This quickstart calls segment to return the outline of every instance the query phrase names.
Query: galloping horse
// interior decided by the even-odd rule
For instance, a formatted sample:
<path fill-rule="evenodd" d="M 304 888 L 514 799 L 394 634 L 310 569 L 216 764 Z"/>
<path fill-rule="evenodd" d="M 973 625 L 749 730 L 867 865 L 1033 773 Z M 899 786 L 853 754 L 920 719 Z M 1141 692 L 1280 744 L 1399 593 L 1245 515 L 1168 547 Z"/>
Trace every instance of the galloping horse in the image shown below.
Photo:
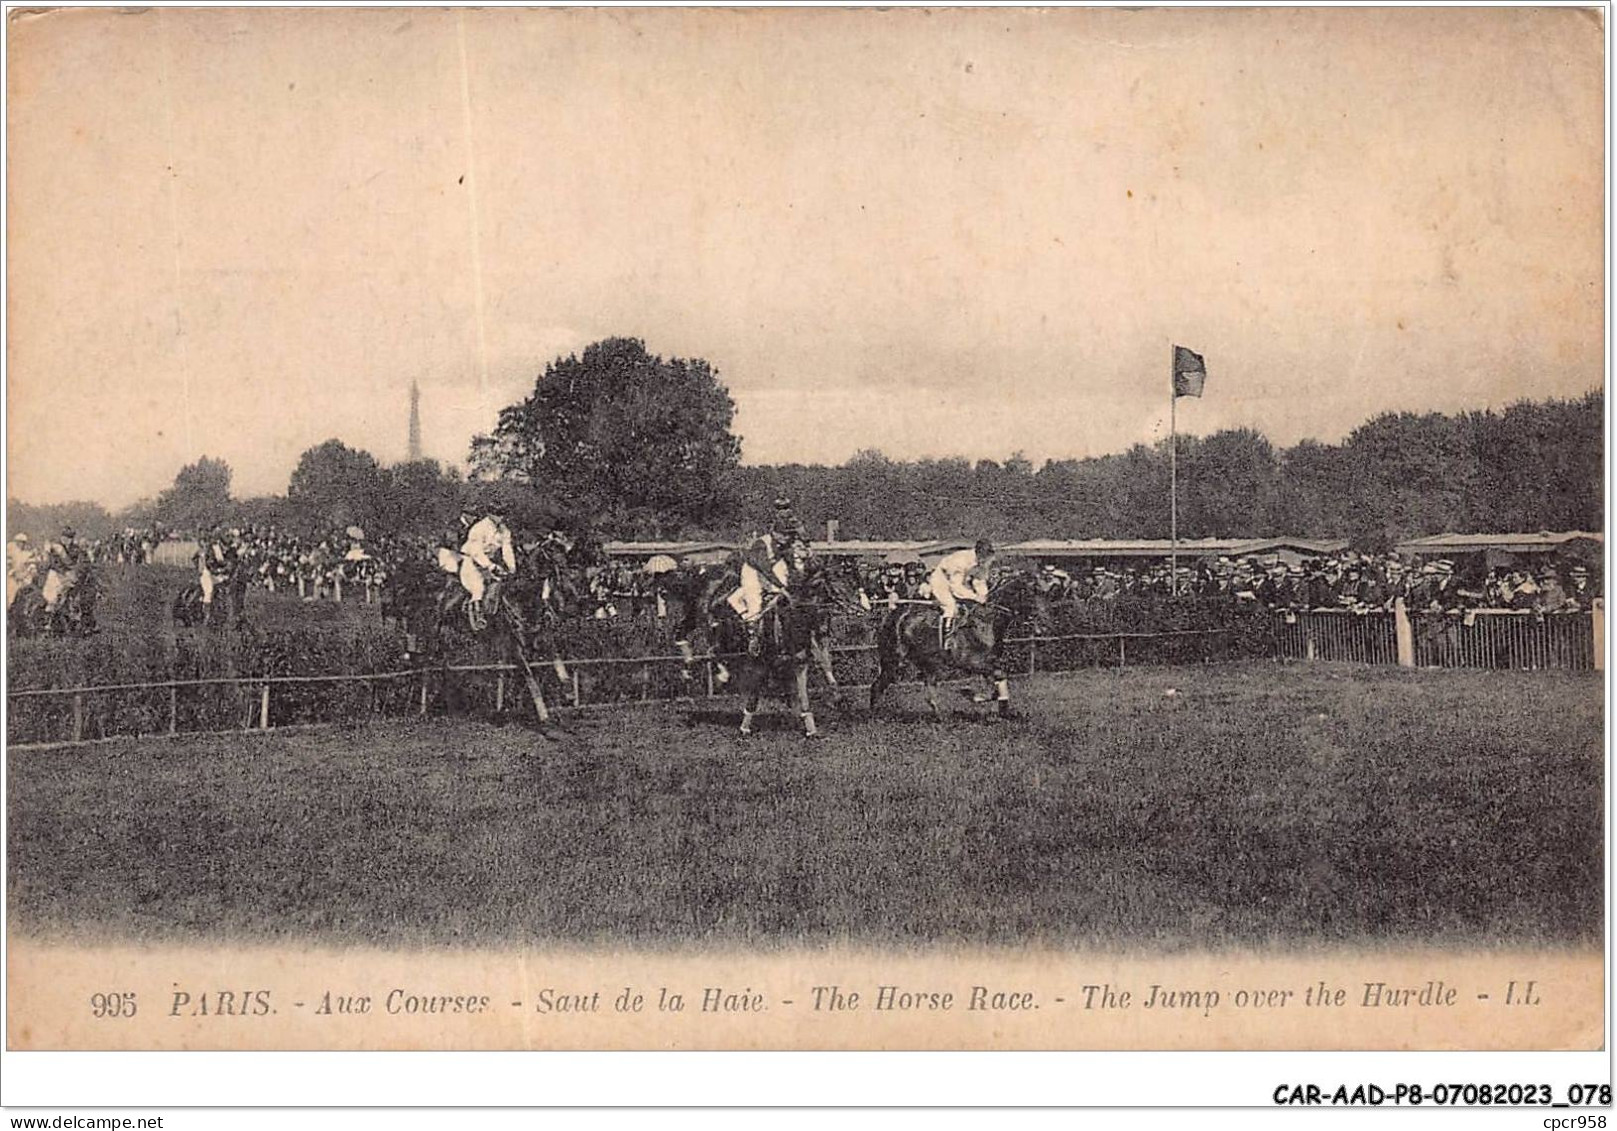
<path fill-rule="evenodd" d="M 47 635 L 89 635 L 96 632 L 95 611 L 99 589 L 96 570 L 89 562 L 80 562 L 62 574 L 63 588 L 54 611 L 48 608 L 44 594 L 46 571 L 42 570 L 30 583 L 18 591 L 8 611 L 7 622 L 13 635 L 19 637 Z"/>
<path fill-rule="evenodd" d="M 543 734 L 554 719 L 530 655 L 541 651 L 550 652 L 556 677 L 565 684 L 569 672 L 554 645 L 554 630 L 559 619 L 577 606 L 580 590 L 576 577 L 561 558 L 541 543 L 526 549 L 516 574 L 492 583 L 485 598 L 486 627 L 476 635 L 490 643 L 501 660 L 521 672 Z M 472 632 L 464 613 L 467 594 L 457 579 L 430 562 L 410 559 L 394 570 L 383 593 L 382 616 L 398 623 L 406 634 L 406 653 L 448 666 L 445 634 L 452 626 L 461 634 Z"/>
<path fill-rule="evenodd" d="M 871 709 L 875 710 L 883 693 L 898 681 L 900 668 L 906 661 L 915 665 L 925 681 L 927 701 L 935 717 L 941 717 L 936 691 L 938 682 L 951 671 L 984 676 L 989 681 L 1000 715 L 1010 714 L 1008 680 L 1003 664 L 1004 642 L 1018 623 L 1027 622 L 1038 632 L 1049 623 L 1049 602 L 1032 576 L 1015 573 L 994 586 L 985 605 L 962 601 L 955 629 L 946 646 L 940 638 L 940 609 L 933 603 L 906 605 L 888 614 L 878 633 L 879 672 L 870 692 Z M 987 696 L 979 696 L 977 702 L 987 702 Z"/>
<path fill-rule="evenodd" d="M 695 567 L 670 576 L 667 590 L 671 605 L 680 611 L 675 638 L 689 665 L 696 658 L 690 644 L 700 626 L 707 629 L 717 656 L 746 650 L 745 634 L 738 616 L 727 600 L 740 584 L 739 567 L 732 562 Z M 807 618 L 809 656 L 830 687 L 837 687 L 830 644 L 830 616 L 837 606 L 853 606 L 853 599 L 844 593 L 832 573 L 818 558 L 799 556 L 793 583 L 796 594 L 795 609 Z M 722 658 L 716 664 L 718 682 L 727 684 L 733 675 Z"/>
<path fill-rule="evenodd" d="M 239 629 L 244 622 L 249 573 L 245 560 L 240 560 L 226 579 L 216 581 L 212 603 L 204 603 L 200 582 L 190 583 L 177 594 L 172 605 L 172 618 L 176 627 L 211 626 L 220 623 Z"/>
<path fill-rule="evenodd" d="M 810 661 L 819 663 L 834 686 L 829 649 L 824 642 L 824 628 L 836 596 L 829 577 L 800 547 L 785 592 L 769 594 L 761 620 L 757 653 L 749 653 L 745 627 L 727 599 L 740 580 L 734 568 L 708 567 L 693 571 L 682 588 L 684 610 L 679 641 L 688 665 L 696 659 L 689 643 L 704 618 L 721 683 L 732 680 L 744 700 L 740 732 L 749 736 L 765 689 L 773 683 L 788 683 L 806 737 L 820 737 L 807 690 Z"/>

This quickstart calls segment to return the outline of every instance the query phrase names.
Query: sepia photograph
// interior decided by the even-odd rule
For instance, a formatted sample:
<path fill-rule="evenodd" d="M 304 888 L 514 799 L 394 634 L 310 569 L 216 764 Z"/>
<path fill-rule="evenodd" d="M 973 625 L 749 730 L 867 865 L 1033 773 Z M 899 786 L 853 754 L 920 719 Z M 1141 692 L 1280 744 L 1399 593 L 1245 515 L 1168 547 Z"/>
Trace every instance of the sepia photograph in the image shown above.
<path fill-rule="evenodd" d="M 6 1046 L 12 1050 L 1599 1050 L 1606 1039 L 1605 480 L 1606 12 L 1580 8 L 11 8 L 6 12 Z M 1472 1075 L 1434 1103 L 1610 1105 L 1610 1085 Z M 1244 1102 L 1320 1106 L 1333 1097 L 1273 1080 Z"/>

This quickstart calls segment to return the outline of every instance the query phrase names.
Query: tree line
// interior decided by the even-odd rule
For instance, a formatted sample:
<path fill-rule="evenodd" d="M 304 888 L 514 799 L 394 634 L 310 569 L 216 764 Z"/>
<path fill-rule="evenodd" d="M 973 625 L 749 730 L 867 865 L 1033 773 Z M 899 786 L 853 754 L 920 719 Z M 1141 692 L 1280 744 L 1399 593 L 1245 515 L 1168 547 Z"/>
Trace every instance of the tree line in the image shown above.
<path fill-rule="evenodd" d="M 1337 445 L 1308 440 L 1280 449 L 1258 430 L 1236 429 L 1178 438 L 1178 531 L 1183 538 L 1287 535 L 1347 539 L 1360 549 L 1381 551 L 1405 538 L 1448 531 L 1497 532 L 1603 529 L 1603 394 L 1597 391 L 1575 400 L 1522 401 L 1503 410 L 1442 414 L 1387 413 L 1364 422 Z M 1167 440 L 1082 460 L 1050 460 L 1037 467 L 1017 453 L 1003 461 L 951 459 L 898 461 L 870 449 L 839 466 L 740 467 L 737 477 L 744 513 L 763 514 L 775 489 L 789 491 L 807 516 L 838 519 L 840 538 L 907 538 L 980 533 L 999 538 L 1166 538 L 1170 528 L 1170 452 Z"/>
<path fill-rule="evenodd" d="M 603 538 L 733 538 L 764 520 L 777 493 L 786 492 L 819 535 L 833 519 L 843 539 L 912 539 L 969 534 L 999 538 L 1162 538 L 1168 536 L 1170 455 L 1167 440 L 1104 456 L 1033 463 L 1018 452 L 1001 461 L 955 459 L 895 460 L 872 448 L 839 465 L 742 465 L 732 400 L 715 367 L 702 359 L 660 358 L 636 338 L 611 338 L 548 364 L 526 398 L 503 409 L 491 432 L 472 439 L 467 473 L 426 460 L 388 465 L 334 438 L 303 452 L 284 495 L 236 499 L 225 461 L 205 457 L 185 467 L 162 495 L 114 513 L 92 502 L 43 507 L 8 501 L 10 527 L 43 538 L 69 523 L 91 538 L 129 526 L 189 531 L 215 524 L 258 524 L 316 537 L 352 524 L 378 535 L 437 538 L 454 533 L 459 513 L 501 502 L 522 526 L 581 525 Z M 1379 551 L 1406 537 L 1448 531 L 1602 530 L 1603 523 L 1603 392 L 1571 400 L 1523 401 L 1499 411 L 1379 414 L 1335 445 L 1311 440 L 1278 449 L 1260 431 L 1237 429 L 1177 438 L 1179 531 L 1182 538 L 1286 535 L 1346 538 L 1360 548 Z"/>

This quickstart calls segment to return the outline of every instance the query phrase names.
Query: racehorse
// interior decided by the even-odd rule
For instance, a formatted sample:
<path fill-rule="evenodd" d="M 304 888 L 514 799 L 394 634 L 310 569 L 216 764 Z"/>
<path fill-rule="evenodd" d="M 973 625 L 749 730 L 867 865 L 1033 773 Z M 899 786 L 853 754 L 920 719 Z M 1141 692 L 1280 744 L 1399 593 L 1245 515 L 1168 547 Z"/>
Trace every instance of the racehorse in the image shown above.
<path fill-rule="evenodd" d="M 689 666 L 696 659 L 690 643 L 704 624 L 715 647 L 717 682 L 728 683 L 733 675 L 723 657 L 746 648 L 745 633 L 738 614 L 729 603 L 729 597 L 740 585 L 739 565 L 732 562 L 695 567 L 665 576 L 669 605 L 679 611 L 675 640 Z M 831 688 L 837 687 L 830 642 L 832 612 L 839 606 L 852 607 L 853 603 L 829 568 L 818 559 L 804 554 L 799 557 L 793 587 L 798 590 L 795 609 L 807 618 L 809 656 Z"/>
<path fill-rule="evenodd" d="M 751 735 L 764 691 L 772 684 L 787 684 L 806 737 L 820 737 L 807 688 L 810 661 L 819 663 L 834 687 L 826 635 L 830 609 L 838 597 L 828 572 L 807 556 L 806 548 L 798 546 L 795 551 L 785 591 L 767 594 L 755 653 L 749 649 L 745 625 L 727 599 L 740 582 L 735 567 L 703 567 L 690 573 L 680 591 L 685 608 L 679 643 L 688 667 L 696 658 L 690 643 L 704 619 L 720 682 L 733 681 L 744 702 L 739 733 Z"/>
<path fill-rule="evenodd" d="M 935 717 L 942 717 L 935 688 L 948 672 L 963 672 L 986 677 L 1001 716 L 1010 714 L 1008 678 L 1003 665 L 1004 642 L 1017 625 L 1025 622 L 1036 632 L 1045 630 L 1050 620 L 1048 599 L 1032 576 L 1019 573 L 1004 578 L 989 591 L 987 603 L 960 601 L 955 628 L 946 645 L 940 637 L 941 609 L 933 602 L 905 605 L 887 615 L 878 633 L 879 672 L 870 692 L 870 705 L 874 711 L 885 691 L 898 681 L 900 669 L 906 661 L 918 668 L 925 682 L 927 701 Z M 988 696 L 978 696 L 976 702 L 988 702 Z"/>
<path fill-rule="evenodd" d="M 470 634 L 491 644 L 499 659 L 521 672 L 543 734 L 551 738 L 546 728 L 554 721 L 531 656 L 539 650 L 552 654 L 551 667 L 564 685 L 569 675 L 555 644 L 555 630 L 560 618 L 577 608 L 581 590 L 576 576 L 559 553 L 540 543 L 526 548 L 516 574 L 490 581 L 484 600 L 485 627 L 474 633 L 465 613 L 467 593 L 455 575 L 446 576 L 442 569 L 428 561 L 408 558 L 391 573 L 383 592 L 381 607 L 383 618 L 398 623 L 406 635 L 407 656 L 420 657 L 448 668 L 446 638 L 447 633 Z"/>
<path fill-rule="evenodd" d="M 59 574 L 62 587 L 55 609 L 48 608 L 44 593 L 48 571 L 43 570 L 17 593 L 8 611 L 7 621 L 11 632 L 18 637 L 49 635 L 89 635 L 96 632 L 95 610 L 98 596 L 98 579 L 94 567 L 89 562 L 80 562 Z"/>
<path fill-rule="evenodd" d="M 176 595 L 172 605 L 173 622 L 178 627 L 210 627 L 221 623 L 240 630 L 244 622 L 249 573 L 244 562 L 238 561 L 235 569 L 223 579 L 216 578 L 212 601 L 204 604 L 202 586 L 197 582 L 190 583 Z"/>

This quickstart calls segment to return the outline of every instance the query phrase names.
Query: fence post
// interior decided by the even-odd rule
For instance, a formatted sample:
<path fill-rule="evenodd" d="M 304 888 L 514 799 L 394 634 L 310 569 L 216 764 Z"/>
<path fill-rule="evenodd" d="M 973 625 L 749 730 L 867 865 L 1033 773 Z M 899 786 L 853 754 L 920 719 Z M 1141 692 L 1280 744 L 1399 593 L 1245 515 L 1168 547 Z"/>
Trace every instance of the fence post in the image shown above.
<path fill-rule="evenodd" d="M 1126 667 L 1126 638 L 1119 634 L 1118 640 L 1119 644 L 1119 668 Z"/>
<path fill-rule="evenodd" d="M 706 694 L 708 698 L 712 698 L 714 694 L 714 668 L 712 659 L 710 658 L 704 661 L 704 666 L 706 678 Z"/>
<path fill-rule="evenodd" d="M 1029 638 L 1029 674 L 1036 674 L 1037 669 L 1036 664 L 1036 659 L 1037 637 L 1034 636 Z"/>
<path fill-rule="evenodd" d="M 84 727 L 84 702 L 82 693 L 75 693 L 72 700 L 73 718 L 73 742 L 82 740 Z"/>
<path fill-rule="evenodd" d="M 1394 601 L 1395 634 L 1398 666 L 1411 668 L 1415 666 L 1414 639 L 1412 625 L 1404 597 L 1399 596 Z"/>
<path fill-rule="evenodd" d="M 266 681 L 261 687 L 259 727 L 260 730 L 268 730 L 270 723 L 270 684 Z"/>
<path fill-rule="evenodd" d="M 428 696 L 428 675 L 423 671 L 419 695 L 418 715 L 424 718 L 427 714 Z"/>
<path fill-rule="evenodd" d="M 502 670 L 497 673 L 496 697 L 495 709 L 497 714 L 503 712 L 504 706 L 506 681 L 505 672 Z"/>
<path fill-rule="evenodd" d="M 1593 660 L 1594 670 L 1599 671 L 1604 669 L 1605 634 L 1604 615 L 1604 598 L 1595 598 L 1592 602 L 1591 608 L 1592 628 Z"/>
<path fill-rule="evenodd" d="M 578 667 L 575 662 L 571 672 L 571 679 L 573 703 L 575 708 L 583 706 L 581 695 Z"/>
<path fill-rule="evenodd" d="M 168 733 L 172 735 L 177 733 L 177 708 L 178 690 L 177 686 L 170 685 Z"/>

